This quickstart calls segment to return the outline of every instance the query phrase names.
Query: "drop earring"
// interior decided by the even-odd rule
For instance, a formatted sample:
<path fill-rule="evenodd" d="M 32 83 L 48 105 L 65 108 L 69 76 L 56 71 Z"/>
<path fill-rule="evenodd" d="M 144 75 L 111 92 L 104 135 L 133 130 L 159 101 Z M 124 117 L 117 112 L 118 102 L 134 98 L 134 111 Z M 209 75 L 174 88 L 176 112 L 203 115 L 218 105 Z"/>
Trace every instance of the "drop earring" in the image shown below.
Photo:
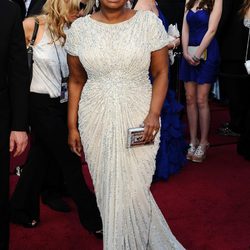
<path fill-rule="evenodd" d="M 95 4 L 98 9 L 99 6 L 99 0 L 95 0 Z"/>
<path fill-rule="evenodd" d="M 126 4 L 126 6 L 127 8 L 132 9 L 132 5 L 130 0 L 128 0 Z"/>

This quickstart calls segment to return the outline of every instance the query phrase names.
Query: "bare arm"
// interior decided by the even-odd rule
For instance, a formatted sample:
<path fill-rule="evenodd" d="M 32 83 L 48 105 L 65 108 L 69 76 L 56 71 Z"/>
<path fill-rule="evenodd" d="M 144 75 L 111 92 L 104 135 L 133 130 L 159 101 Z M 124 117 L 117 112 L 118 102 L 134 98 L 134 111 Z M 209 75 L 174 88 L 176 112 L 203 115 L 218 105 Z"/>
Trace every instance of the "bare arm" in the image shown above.
<path fill-rule="evenodd" d="M 35 26 L 35 18 L 33 17 L 27 17 L 23 22 L 23 26 L 25 34 L 26 46 L 28 46 L 30 42 L 31 41 Z M 37 16 L 37 18 L 39 22 L 39 27 L 36 38 L 34 45 L 35 43 L 35 45 L 40 42 L 43 36 L 43 35 L 45 28 L 46 19 L 44 19 L 44 16 Z"/>
<path fill-rule="evenodd" d="M 213 9 L 210 15 L 208 29 L 204 37 L 203 38 L 201 43 L 196 52 L 196 57 L 200 58 L 202 54 L 209 45 L 214 36 L 215 36 L 219 22 L 221 17 L 222 11 L 222 0 L 215 0 L 214 4 Z"/>
<path fill-rule="evenodd" d="M 69 55 L 67 57 L 69 68 L 69 72 L 70 72 L 69 76 L 68 89 L 69 96 L 68 105 L 68 123 L 69 135 L 68 142 L 71 149 L 74 152 L 78 155 L 81 156 L 82 148 L 80 137 L 78 130 L 78 107 L 82 90 L 85 83 L 87 79 L 87 75 L 78 57 Z"/>
<path fill-rule="evenodd" d="M 177 48 L 180 44 L 180 38 L 176 38 L 168 44 L 168 48 L 169 50 Z"/>
<path fill-rule="evenodd" d="M 30 18 L 26 18 L 23 22 L 23 26 L 25 34 L 26 46 L 28 46 L 31 40 L 31 39 L 33 32 L 35 24 L 35 22 L 34 18 L 28 17 Z"/>
<path fill-rule="evenodd" d="M 189 27 L 186 18 L 188 12 L 187 9 L 185 9 L 183 21 L 182 32 L 182 39 L 183 55 L 184 57 L 190 65 L 197 65 L 197 63 L 193 60 L 191 54 L 190 56 L 188 52 L 189 36 Z"/>
<path fill-rule="evenodd" d="M 183 20 L 182 33 L 182 40 L 183 54 L 186 55 L 188 54 L 188 50 L 189 36 L 189 29 L 188 24 L 186 20 L 186 17 L 187 13 L 185 9 L 185 11 Z"/>
<path fill-rule="evenodd" d="M 150 141 L 154 138 L 155 134 L 160 128 L 159 119 L 161 111 L 166 95 L 168 87 L 168 49 L 166 45 L 165 47 L 159 50 L 155 51 L 151 53 L 151 71 L 153 78 L 152 96 L 149 113 L 148 114 L 144 121 L 144 126 L 145 130 L 144 135 L 145 141 Z"/>
<path fill-rule="evenodd" d="M 158 17 L 159 15 L 158 9 L 157 9 L 155 0 L 139 0 L 135 6 L 134 10 L 147 10 L 151 11 L 157 15 Z M 180 39 L 178 37 L 174 37 L 176 38 L 171 42 L 168 44 L 168 48 L 169 50 L 174 49 L 180 45 Z"/>

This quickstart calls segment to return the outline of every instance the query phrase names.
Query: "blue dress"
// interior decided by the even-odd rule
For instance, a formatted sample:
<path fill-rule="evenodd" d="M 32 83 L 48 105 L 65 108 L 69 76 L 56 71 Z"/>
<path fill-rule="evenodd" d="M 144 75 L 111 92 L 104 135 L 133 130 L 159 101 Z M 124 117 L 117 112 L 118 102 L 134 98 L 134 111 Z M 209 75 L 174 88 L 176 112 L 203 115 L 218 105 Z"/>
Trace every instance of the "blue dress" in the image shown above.
<path fill-rule="evenodd" d="M 215 82 L 218 74 L 220 60 L 219 49 L 217 42 L 215 38 L 213 38 L 209 45 L 207 49 L 207 61 L 202 60 L 198 66 L 192 66 L 186 61 L 183 56 L 180 69 L 180 79 L 185 82 L 189 81 L 193 81 L 199 84 L 209 83 L 212 84 Z M 207 10 L 201 10 L 195 11 L 189 10 L 186 16 L 186 20 L 188 24 L 189 28 L 189 46 L 199 46 L 202 40 L 208 29 L 208 26 L 210 14 Z"/>
<path fill-rule="evenodd" d="M 184 138 L 184 126 L 180 119 L 180 113 L 183 108 L 183 106 L 179 103 L 176 100 L 175 92 L 169 88 L 161 113 L 161 129 L 160 146 L 156 158 L 156 168 L 154 177 L 154 181 L 161 180 L 166 180 L 170 175 L 175 173 L 179 171 L 186 161 L 186 157 L 187 144 Z M 165 17 L 158 7 L 159 14 L 159 18 L 161 19 L 166 30 L 168 29 L 168 23 Z M 171 81 L 169 86 L 171 89 Z"/>

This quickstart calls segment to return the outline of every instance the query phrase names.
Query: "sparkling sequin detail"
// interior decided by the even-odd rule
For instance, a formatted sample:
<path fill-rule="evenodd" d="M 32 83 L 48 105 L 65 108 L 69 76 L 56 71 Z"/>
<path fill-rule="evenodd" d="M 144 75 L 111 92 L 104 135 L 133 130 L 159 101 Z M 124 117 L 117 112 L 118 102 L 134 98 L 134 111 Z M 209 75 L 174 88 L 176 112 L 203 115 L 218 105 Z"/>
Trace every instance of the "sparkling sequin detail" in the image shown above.
<path fill-rule="evenodd" d="M 150 187 L 155 168 L 155 159 L 159 144 L 159 133 L 153 145 L 129 149 L 126 148 L 127 132 L 128 128 L 139 126 L 145 118 L 149 109 L 152 92 L 152 87 L 149 80 L 148 73 L 150 62 L 151 52 L 160 49 L 168 44 L 169 39 L 160 20 L 151 12 L 138 11 L 130 20 L 116 24 L 107 24 L 96 21 L 89 16 L 76 20 L 73 24 L 67 35 L 66 49 L 68 53 L 79 57 L 88 75 L 88 80 L 83 89 L 79 106 L 79 128 L 86 158 L 93 181 L 97 199 L 103 222 L 104 238 L 104 250 L 143 250 L 150 249 L 154 250 L 183 249 L 180 243 L 175 239 L 151 194 Z"/>

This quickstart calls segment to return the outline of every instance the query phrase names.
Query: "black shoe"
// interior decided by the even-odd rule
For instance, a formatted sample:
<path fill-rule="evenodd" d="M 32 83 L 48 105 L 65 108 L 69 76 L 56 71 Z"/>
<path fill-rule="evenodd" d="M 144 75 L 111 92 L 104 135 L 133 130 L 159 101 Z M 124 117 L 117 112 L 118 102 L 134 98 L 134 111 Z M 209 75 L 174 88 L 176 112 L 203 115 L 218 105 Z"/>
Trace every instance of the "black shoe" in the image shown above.
<path fill-rule="evenodd" d="M 232 130 L 231 128 L 227 127 L 222 127 L 218 129 L 218 134 L 225 136 L 229 136 L 238 137 L 240 136 L 240 133 L 238 133 Z"/>
<path fill-rule="evenodd" d="M 226 122 L 222 124 L 221 127 L 222 128 L 229 128 L 230 127 L 230 123 L 228 122 Z"/>
<path fill-rule="evenodd" d="M 57 198 L 57 199 L 47 201 L 43 200 L 43 203 L 49 207 L 53 210 L 60 212 L 62 212 L 66 213 L 71 211 L 71 209 L 67 203 L 62 199 L 61 198 Z"/>

